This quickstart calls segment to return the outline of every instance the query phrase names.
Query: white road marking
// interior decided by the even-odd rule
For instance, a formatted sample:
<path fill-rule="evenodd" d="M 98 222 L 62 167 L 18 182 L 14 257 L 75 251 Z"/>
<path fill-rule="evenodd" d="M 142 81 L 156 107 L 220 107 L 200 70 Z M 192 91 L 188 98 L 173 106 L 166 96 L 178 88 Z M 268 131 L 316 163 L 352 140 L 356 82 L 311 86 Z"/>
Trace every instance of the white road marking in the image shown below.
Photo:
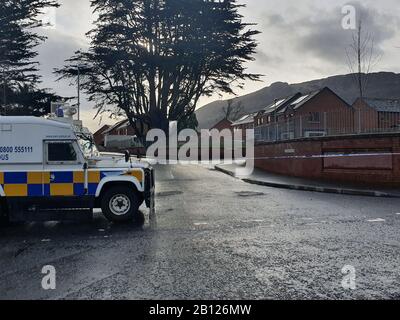
<path fill-rule="evenodd" d="M 377 218 L 378 219 L 373 219 L 367 221 L 369 222 L 385 222 L 386 220 L 385 219 Z"/>

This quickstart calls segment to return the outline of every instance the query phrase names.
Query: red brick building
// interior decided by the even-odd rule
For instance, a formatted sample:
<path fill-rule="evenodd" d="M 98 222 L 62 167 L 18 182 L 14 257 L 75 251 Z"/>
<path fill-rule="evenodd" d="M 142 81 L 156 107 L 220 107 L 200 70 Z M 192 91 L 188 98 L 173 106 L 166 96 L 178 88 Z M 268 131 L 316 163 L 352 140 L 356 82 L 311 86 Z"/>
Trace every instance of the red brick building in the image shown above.
<path fill-rule="evenodd" d="M 250 129 L 254 129 L 255 125 L 255 118 L 256 114 L 250 114 L 244 116 L 232 124 L 233 131 L 234 133 L 239 130 L 242 130 L 242 137 L 244 141 L 246 138 L 246 130 Z"/>
<path fill-rule="evenodd" d="M 355 112 L 354 121 L 356 130 L 361 133 L 370 132 L 394 131 L 400 129 L 400 99 L 387 99 L 367 98 L 361 99 L 359 98 L 354 102 L 353 107 Z"/>
<path fill-rule="evenodd" d="M 95 143 L 98 148 L 100 148 L 104 147 L 105 143 L 104 138 L 104 132 L 110 128 L 110 126 L 108 125 L 103 125 L 102 127 L 93 134 L 94 140 Z"/>
<path fill-rule="evenodd" d="M 298 93 L 287 98 L 281 99 L 269 106 L 257 115 L 255 128 L 256 140 L 263 141 L 267 141 L 288 140 L 297 138 L 308 137 L 322 136 L 351 133 L 354 129 L 354 115 L 353 108 L 329 88 L 326 87 L 318 91 L 307 94 L 302 94 Z"/>
<path fill-rule="evenodd" d="M 216 130 L 221 131 L 227 129 L 232 130 L 232 122 L 227 119 L 223 119 L 213 126 L 211 129 L 218 129 Z"/>
<path fill-rule="evenodd" d="M 125 149 L 134 147 L 141 146 L 141 144 L 138 140 L 136 130 L 130 124 L 129 120 L 125 119 L 117 123 L 110 127 L 102 133 L 104 137 L 104 146 L 108 149 Z M 147 132 L 146 125 L 144 131 Z M 137 125 L 140 126 L 139 122 Z"/>
<path fill-rule="evenodd" d="M 114 125 L 109 127 L 106 131 L 103 132 L 105 136 L 106 135 L 124 136 L 129 135 L 135 135 L 135 131 L 130 125 L 128 120 L 126 119 L 121 121 L 120 121 L 115 124 Z"/>
<path fill-rule="evenodd" d="M 257 114 L 255 117 L 255 125 L 256 127 L 273 122 L 277 121 L 279 116 L 287 109 L 285 108 L 297 99 L 303 95 L 300 93 L 295 94 L 285 98 L 279 99 L 275 99 L 275 101 L 259 112 Z"/>

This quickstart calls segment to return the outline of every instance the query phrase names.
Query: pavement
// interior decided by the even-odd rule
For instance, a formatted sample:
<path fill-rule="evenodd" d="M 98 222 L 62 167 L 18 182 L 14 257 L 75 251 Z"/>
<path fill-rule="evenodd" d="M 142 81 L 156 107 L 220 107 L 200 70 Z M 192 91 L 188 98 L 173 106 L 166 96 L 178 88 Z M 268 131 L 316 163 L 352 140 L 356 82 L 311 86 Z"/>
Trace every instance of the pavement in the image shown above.
<path fill-rule="evenodd" d="M 215 169 L 229 175 L 240 179 L 248 183 L 278 188 L 317 192 L 338 194 L 353 195 L 377 197 L 394 198 L 400 198 L 400 188 L 396 189 L 392 188 L 372 188 L 353 184 L 344 182 L 333 182 L 300 178 L 281 175 L 267 172 L 257 169 L 249 176 L 243 177 L 236 176 L 235 169 L 243 165 L 229 164 L 223 165 L 215 165 Z"/>
<path fill-rule="evenodd" d="M 147 209 L 141 208 L 146 221 L 143 225 L 117 225 L 109 223 L 98 210 L 92 222 L 68 222 L 28 223 L 0 229 L 0 299 L 220 299 L 400 299 L 400 199 L 374 198 L 273 188 L 246 183 L 210 168 L 189 165 L 185 166 L 162 166 L 156 168 L 156 219 L 150 224 Z M 41 283 L 44 276 L 41 271 L 46 264 L 56 268 L 56 290 L 42 290 Z M 343 272 L 345 266 L 353 266 L 356 289 L 352 290 L 341 285 L 346 276 Z"/>

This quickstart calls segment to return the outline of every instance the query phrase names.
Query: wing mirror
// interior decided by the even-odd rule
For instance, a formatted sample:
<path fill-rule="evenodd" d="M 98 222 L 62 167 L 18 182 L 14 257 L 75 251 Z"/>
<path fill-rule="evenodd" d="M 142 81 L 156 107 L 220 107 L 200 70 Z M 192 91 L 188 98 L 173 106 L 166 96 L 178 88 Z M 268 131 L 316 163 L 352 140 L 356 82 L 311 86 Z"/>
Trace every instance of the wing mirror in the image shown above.
<path fill-rule="evenodd" d="M 130 151 L 128 150 L 126 150 L 124 156 L 125 154 L 125 161 L 126 163 L 130 162 L 131 156 Z"/>

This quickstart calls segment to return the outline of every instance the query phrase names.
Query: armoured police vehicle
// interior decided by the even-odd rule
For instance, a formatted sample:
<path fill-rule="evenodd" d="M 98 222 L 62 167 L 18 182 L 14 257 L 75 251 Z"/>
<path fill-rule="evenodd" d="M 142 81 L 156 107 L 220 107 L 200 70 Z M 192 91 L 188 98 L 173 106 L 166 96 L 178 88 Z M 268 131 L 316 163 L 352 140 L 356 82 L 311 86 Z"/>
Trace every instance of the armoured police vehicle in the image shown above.
<path fill-rule="evenodd" d="M 94 208 L 100 208 L 107 219 L 114 222 L 125 222 L 137 218 L 139 207 L 145 202 L 149 208 L 154 206 L 154 172 L 151 166 L 140 161 L 133 161 L 129 154 L 121 155 L 115 154 L 101 155 L 92 144 L 88 148 L 88 142 L 84 134 L 78 134 L 71 123 L 36 117 L 12 117 L 0 116 L 0 216 L 13 222 L 30 221 L 54 221 L 87 218 L 92 216 Z"/>

